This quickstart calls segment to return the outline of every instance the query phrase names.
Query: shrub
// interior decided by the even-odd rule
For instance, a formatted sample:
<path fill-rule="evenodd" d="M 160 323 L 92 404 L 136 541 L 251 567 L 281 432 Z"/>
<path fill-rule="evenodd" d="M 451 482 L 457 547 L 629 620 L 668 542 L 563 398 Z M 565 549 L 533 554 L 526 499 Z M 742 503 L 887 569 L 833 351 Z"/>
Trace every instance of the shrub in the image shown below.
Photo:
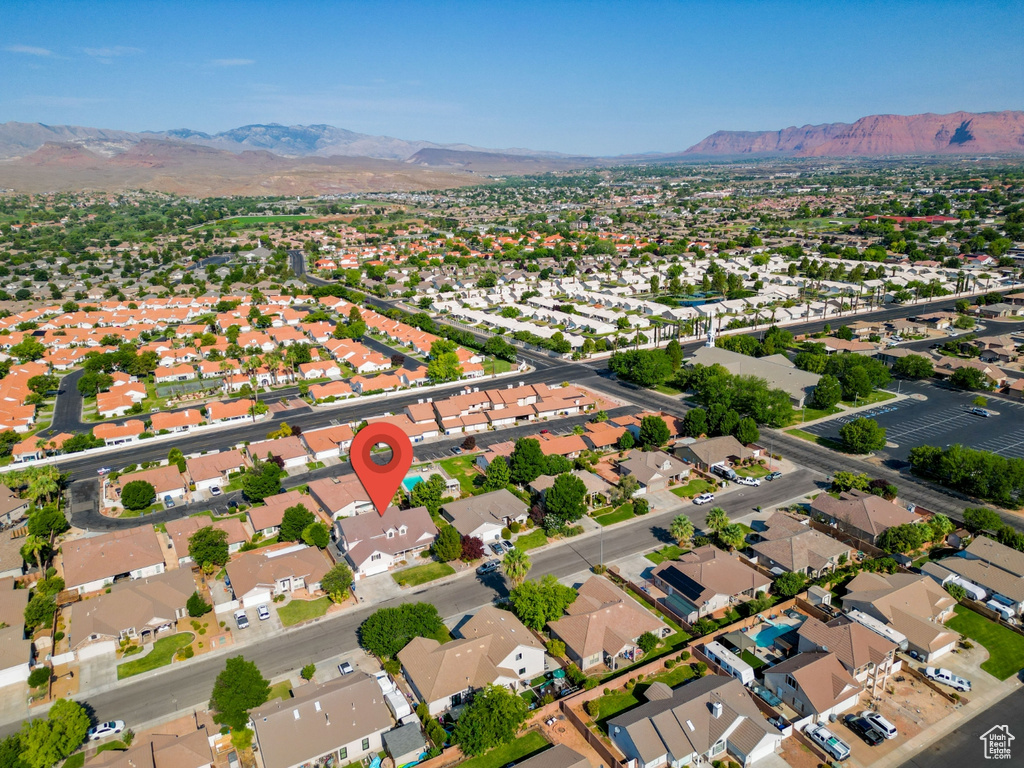
<path fill-rule="evenodd" d="M 307 681 L 311 680 L 316 672 L 316 668 L 315 664 L 310 663 L 302 667 L 300 674 L 303 679 Z"/>
<path fill-rule="evenodd" d="M 198 618 L 210 611 L 211 607 L 196 590 L 187 600 L 186 606 L 189 616 L 194 618 Z"/>
<path fill-rule="evenodd" d="M 43 686 L 49 682 L 51 675 L 51 671 L 50 667 L 44 666 L 33 669 L 30 673 L 27 681 L 30 688 L 37 688 Z"/>
<path fill-rule="evenodd" d="M 517 534 L 521 531 L 522 527 L 519 522 L 513 521 L 509 527 L 512 534 Z"/>
<path fill-rule="evenodd" d="M 512 538 L 512 532 L 510 527 L 504 527 L 501 531 L 501 535 L 503 539 L 508 540 Z"/>
<path fill-rule="evenodd" d="M 146 481 L 136 480 L 126 484 L 122 490 L 121 497 L 122 504 L 128 509 L 133 510 L 139 510 L 144 509 L 154 503 L 156 497 L 156 493 L 153 485 Z"/>
<path fill-rule="evenodd" d="M 559 658 L 565 655 L 566 650 L 565 643 L 562 641 L 557 639 L 553 639 L 547 642 L 546 650 L 550 656 L 557 658 Z"/>
<path fill-rule="evenodd" d="M 672 669 L 678 663 L 672 658 L 665 660 L 664 665 L 666 669 Z"/>
<path fill-rule="evenodd" d="M 592 718 L 597 716 L 600 711 L 600 705 L 597 699 L 593 699 L 586 702 L 584 708 L 588 715 L 590 715 Z"/>
<path fill-rule="evenodd" d="M 648 514 L 650 510 L 649 501 L 643 498 L 636 498 L 633 502 L 633 511 L 635 515 L 640 516 Z"/>

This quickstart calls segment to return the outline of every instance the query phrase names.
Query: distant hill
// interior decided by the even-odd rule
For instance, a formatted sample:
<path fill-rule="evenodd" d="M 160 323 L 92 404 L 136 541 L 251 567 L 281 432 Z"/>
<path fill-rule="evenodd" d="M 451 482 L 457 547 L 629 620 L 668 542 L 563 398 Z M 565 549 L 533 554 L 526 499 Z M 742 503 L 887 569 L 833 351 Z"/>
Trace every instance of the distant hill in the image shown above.
<path fill-rule="evenodd" d="M 718 131 L 686 150 L 682 156 L 757 156 L 832 157 L 957 154 L 1024 154 L 1024 112 L 1017 111 L 979 113 L 959 112 L 945 115 L 925 114 L 907 116 L 893 115 L 875 115 L 862 118 L 852 124 L 840 123 L 786 128 L 781 130 L 760 132 Z"/>
<path fill-rule="evenodd" d="M 423 148 L 416 153 L 405 162 L 417 165 L 440 168 L 461 169 L 478 173 L 493 174 L 525 174 L 584 167 L 594 163 L 596 159 L 585 157 L 517 154 L 477 151 L 469 151 L 446 148 Z"/>

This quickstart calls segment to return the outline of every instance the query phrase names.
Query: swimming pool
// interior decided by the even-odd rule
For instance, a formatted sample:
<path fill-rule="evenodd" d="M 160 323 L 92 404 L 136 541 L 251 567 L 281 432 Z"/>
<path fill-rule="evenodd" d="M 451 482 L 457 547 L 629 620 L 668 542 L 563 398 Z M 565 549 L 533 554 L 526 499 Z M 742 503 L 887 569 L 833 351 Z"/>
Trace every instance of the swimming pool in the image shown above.
<path fill-rule="evenodd" d="M 758 648 L 768 648 L 773 646 L 776 639 L 798 627 L 800 622 L 792 623 L 768 623 L 755 635 L 751 636 Z"/>
<path fill-rule="evenodd" d="M 421 482 L 424 482 L 424 478 L 418 474 L 414 476 L 403 478 L 402 484 L 406 491 L 411 492 L 414 487 Z"/>

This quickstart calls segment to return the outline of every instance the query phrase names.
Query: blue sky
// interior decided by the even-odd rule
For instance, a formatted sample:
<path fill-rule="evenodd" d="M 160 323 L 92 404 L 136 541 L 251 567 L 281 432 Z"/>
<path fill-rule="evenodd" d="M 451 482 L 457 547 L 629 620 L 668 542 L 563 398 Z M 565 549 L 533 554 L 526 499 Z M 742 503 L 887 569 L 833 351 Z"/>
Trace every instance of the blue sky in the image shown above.
<path fill-rule="evenodd" d="M 0 122 L 10 120 L 137 130 L 187 127 L 212 133 L 250 123 L 327 123 L 359 132 L 499 148 L 518 147 L 603 155 L 684 149 L 715 130 L 760 130 L 837 121 L 851 122 L 867 114 L 1002 110 L 1024 108 L 1024 3 L 1018 1 L 844 2 L 493 2 L 218 2 L 214 0 L 120 2 L 8 0 L 0 27 Z"/>

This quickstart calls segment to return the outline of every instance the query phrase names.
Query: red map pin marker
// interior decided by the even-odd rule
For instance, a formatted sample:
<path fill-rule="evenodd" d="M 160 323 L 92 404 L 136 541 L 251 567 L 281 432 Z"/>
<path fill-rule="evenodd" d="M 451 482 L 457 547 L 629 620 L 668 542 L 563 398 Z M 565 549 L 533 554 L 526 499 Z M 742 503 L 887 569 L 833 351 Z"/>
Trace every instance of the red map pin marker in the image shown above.
<path fill-rule="evenodd" d="M 386 422 L 371 423 L 358 432 L 354 438 L 350 450 L 350 459 L 357 476 L 380 515 L 384 514 L 412 463 L 413 455 L 412 445 L 407 435 L 396 425 Z M 377 464 L 371 456 L 371 450 L 378 442 L 388 446 L 392 452 L 391 460 L 386 464 Z"/>

